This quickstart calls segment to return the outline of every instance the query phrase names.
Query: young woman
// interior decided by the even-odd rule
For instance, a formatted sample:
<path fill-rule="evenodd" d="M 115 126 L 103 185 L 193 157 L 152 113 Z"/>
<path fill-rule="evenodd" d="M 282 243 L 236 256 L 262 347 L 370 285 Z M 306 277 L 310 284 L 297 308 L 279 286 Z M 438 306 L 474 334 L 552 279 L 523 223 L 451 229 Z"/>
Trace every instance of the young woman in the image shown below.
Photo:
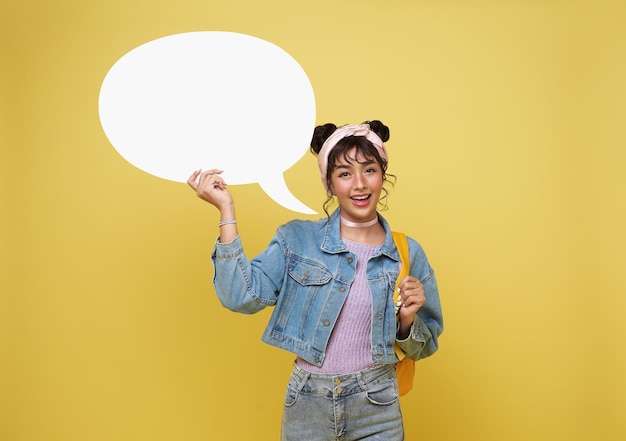
<path fill-rule="evenodd" d="M 271 305 L 275 308 L 262 338 L 265 342 L 293 353 L 296 358 L 285 396 L 281 440 L 371 440 L 392 441 L 405 439 L 396 380 L 394 343 L 398 343 L 408 357 L 418 360 L 434 353 L 438 347 L 438 338 L 443 329 L 442 312 L 434 273 L 420 245 L 409 237 L 410 274 L 400 282 L 401 308 L 395 313 L 393 295 L 399 271 L 399 255 L 386 220 L 378 213 L 378 207 L 387 192 L 383 187 L 387 180 L 387 152 L 384 144 L 389 138 L 389 129 L 378 120 L 357 125 L 337 126 L 330 124 L 316 127 L 311 144 L 311 151 L 317 155 L 322 182 L 329 196 L 323 207 L 328 217 L 315 221 L 295 220 L 279 227 L 267 248 L 251 261 L 246 256 L 237 230 L 234 203 L 219 170 L 195 171 L 187 181 L 200 198 L 215 206 L 221 214 L 220 234 L 212 254 L 215 271 L 214 283 L 217 294 L 225 307 L 237 312 L 253 313 Z M 328 208 L 335 199 L 339 207 L 328 215 Z"/>

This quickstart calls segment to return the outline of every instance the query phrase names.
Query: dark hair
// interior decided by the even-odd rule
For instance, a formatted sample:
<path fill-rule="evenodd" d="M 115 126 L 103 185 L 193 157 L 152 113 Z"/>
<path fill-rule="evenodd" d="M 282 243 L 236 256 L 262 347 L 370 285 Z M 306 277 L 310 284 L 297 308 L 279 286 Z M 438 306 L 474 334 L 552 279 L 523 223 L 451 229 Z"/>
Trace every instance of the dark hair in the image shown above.
<path fill-rule="evenodd" d="M 352 162 L 348 156 L 348 152 L 354 148 L 366 158 L 373 158 L 378 163 L 382 170 L 382 174 L 383 182 L 394 184 L 396 176 L 386 173 L 387 167 L 387 161 L 381 157 L 377 148 L 364 136 L 347 136 L 337 142 L 335 146 L 329 154 L 326 175 L 327 199 L 323 205 L 324 211 L 328 216 L 328 209 L 333 199 L 333 195 L 330 190 L 332 186 L 332 173 L 340 157 L 348 162 Z M 318 155 L 324 143 L 332 134 L 337 128 L 336 124 L 328 123 L 316 127 L 311 141 L 311 145 L 310 149 L 313 154 Z M 377 119 L 370 121 L 365 121 L 364 124 L 369 124 L 371 130 L 379 136 L 383 142 L 389 141 L 390 133 L 389 128 Z M 379 202 L 382 210 L 388 209 L 385 201 L 389 192 L 383 187 L 383 196 Z"/>

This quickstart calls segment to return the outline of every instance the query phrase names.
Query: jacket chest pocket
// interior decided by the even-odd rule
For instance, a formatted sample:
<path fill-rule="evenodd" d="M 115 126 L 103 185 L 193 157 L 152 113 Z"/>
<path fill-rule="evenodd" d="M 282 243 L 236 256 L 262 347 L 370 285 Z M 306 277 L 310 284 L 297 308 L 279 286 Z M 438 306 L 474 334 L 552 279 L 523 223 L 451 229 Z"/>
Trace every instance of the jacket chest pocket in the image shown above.
<path fill-rule="evenodd" d="M 289 276 L 295 281 L 302 286 L 315 285 L 323 285 L 328 283 L 332 279 L 332 275 L 328 269 L 317 262 L 304 260 L 293 260 L 288 269 Z"/>

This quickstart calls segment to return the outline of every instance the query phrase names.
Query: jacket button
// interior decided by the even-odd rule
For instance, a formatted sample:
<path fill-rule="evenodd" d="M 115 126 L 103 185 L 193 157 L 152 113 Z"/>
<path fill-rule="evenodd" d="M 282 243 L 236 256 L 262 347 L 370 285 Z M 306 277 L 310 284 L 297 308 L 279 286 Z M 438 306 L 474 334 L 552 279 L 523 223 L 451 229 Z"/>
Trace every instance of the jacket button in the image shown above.
<path fill-rule="evenodd" d="M 328 320 L 324 320 L 323 323 L 324 326 L 328 326 L 330 325 L 330 321 Z"/>
<path fill-rule="evenodd" d="M 353 261 L 353 258 L 352 257 L 348 257 L 347 260 L 347 261 L 350 265 Z"/>
<path fill-rule="evenodd" d="M 341 292 L 344 292 L 345 290 L 345 285 L 344 287 L 343 285 L 339 287 L 339 291 Z"/>

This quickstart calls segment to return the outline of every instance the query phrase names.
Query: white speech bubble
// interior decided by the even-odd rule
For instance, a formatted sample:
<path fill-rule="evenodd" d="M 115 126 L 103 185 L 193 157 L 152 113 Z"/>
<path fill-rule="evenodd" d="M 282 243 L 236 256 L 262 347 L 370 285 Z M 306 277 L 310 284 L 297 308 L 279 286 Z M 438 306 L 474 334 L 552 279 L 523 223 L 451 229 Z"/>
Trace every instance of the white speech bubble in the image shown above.
<path fill-rule="evenodd" d="M 104 78 L 99 97 L 99 111 L 102 127 L 111 144 L 128 162 L 150 174 L 177 182 L 186 182 L 193 170 L 216 168 L 224 170 L 223 177 L 229 185 L 257 183 L 276 202 L 291 210 L 308 214 L 317 213 L 296 198 L 287 187 L 282 174 L 307 152 L 315 123 L 315 101 L 312 87 L 303 69 L 290 55 L 276 45 L 255 37 L 237 33 L 208 31 L 178 34 L 161 38 L 137 47 L 118 60 Z"/>

